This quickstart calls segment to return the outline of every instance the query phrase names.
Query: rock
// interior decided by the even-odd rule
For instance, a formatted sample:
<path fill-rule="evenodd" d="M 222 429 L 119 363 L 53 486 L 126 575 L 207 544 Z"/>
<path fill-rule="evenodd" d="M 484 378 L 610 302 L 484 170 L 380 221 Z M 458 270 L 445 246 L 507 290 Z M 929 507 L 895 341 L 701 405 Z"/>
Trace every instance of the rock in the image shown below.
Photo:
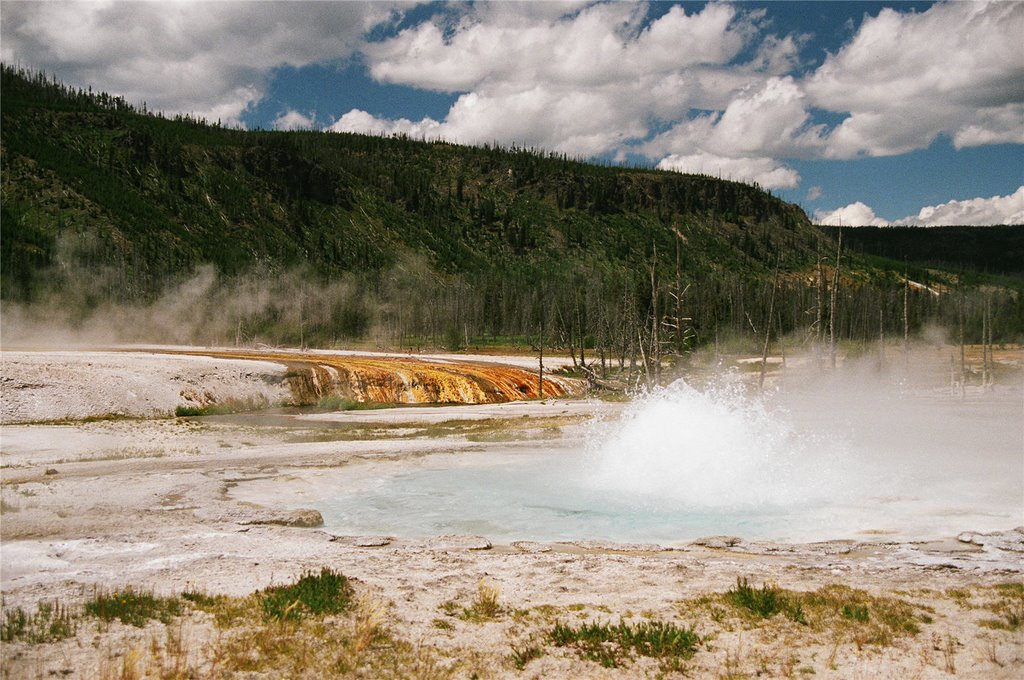
<path fill-rule="evenodd" d="M 493 547 L 490 541 L 481 536 L 471 535 L 443 535 L 428 539 L 427 544 L 430 548 L 448 550 L 469 550 L 473 551 L 488 550 Z"/>
<path fill-rule="evenodd" d="M 732 536 L 712 536 L 697 539 L 691 543 L 695 545 L 716 549 L 726 549 L 740 544 L 743 542 L 741 538 Z"/>
<path fill-rule="evenodd" d="M 980 533 L 976 532 L 963 532 L 957 536 L 957 541 L 986 548 L 993 548 L 1013 552 L 1024 552 L 1024 527 L 1018 527 L 1011 530 L 1003 532 Z"/>
<path fill-rule="evenodd" d="M 618 543 L 610 541 L 590 540 L 561 541 L 560 543 L 564 545 L 569 545 L 586 550 L 605 552 L 634 553 L 651 553 L 668 552 L 675 549 L 657 544 L 634 544 Z"/>
<path fill-rule="evenodd" d="M 394 540 L 390 537 L 380 536 L 332 536 L 330 539 L 331 542 L 336 542 L 355 547 L 380 547 L 389 545 Z"/>
<path fill-rule="evenodd" d="M 516 541 L 511 543 L 512 547 L 522 552 L 531 553 L 542 553 L 551 552 L 552 548 L 548 545 L 532 541 Z"/>
<path fill-rule="evenodd" d="M 298 509 L 293 511 L 253 516 L 238 523 L 245 525 L 275 525 L 304 528 L 321 527 L 324 523 L 323 518 L 320 512 L 314 509 Z"/>

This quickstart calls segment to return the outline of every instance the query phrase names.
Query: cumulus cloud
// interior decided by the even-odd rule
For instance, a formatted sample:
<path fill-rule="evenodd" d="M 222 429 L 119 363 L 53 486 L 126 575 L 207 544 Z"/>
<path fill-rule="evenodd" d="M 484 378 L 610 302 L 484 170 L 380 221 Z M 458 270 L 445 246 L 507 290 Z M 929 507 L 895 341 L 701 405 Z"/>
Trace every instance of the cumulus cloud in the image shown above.
<path fill-rule="evenodd" d="M 670 155 L 658 163 L 658 169 L 715 176 L 736 181 L 755 182 L 766 189 L 779 188 L 792 188 L 799 185 L 800 177 L 796 171 L 781 164 L 770 158 L 726 158 L 703 153 L 684 156 Z"/>
<path fill-rule="evenodd" d="M 877 216 L 872 208 L 859 201 L 831 211 L 818 210 L 814 215 L 814 220 L 816 224 L 831 226 L 889 226 L 889 221 Z"/>
<path fill-rule="evenodd" d="M 806 200 L 811 201 L 815 201 L 822 197 L 824 193 L 822 187 L 815 185 L 808 188 L 806 195 Z"/>
<path fill-rule="evenodd" d="M 617 84 L 640 75 L 673 73 L 698 64 L 727 64 L 743 48 L 750 30 L 748 22 L 738 21 L 734 7 L 715 3 L 696 13 L 688 14 L 677 6 L 643 29 L 647 5 L 631 3 L 595 4 L 574 13 L 555 16 L 528 11 L 532 3 L 498 11 L 488 2 L 468 7 L 452 28 L 435 20 L 406 29 L 393 38 L 365 47 L 372 76 L 380 81 L 451 92 L 465 92 L 489 83 L 542 83 L 578 86 Z"/>
<path fill-rule="evenodd" d="M 675 157 L 728 159 L 730 171 L 753 167 L 759 161 L 757 176 L 768 178 L 773 186 L 791 186 L 795 172 L 763 169 L 765 156 L 812 141 L 818 133 L 809 127 L 802 93 L 785 71 L 797 65 L 800 37 L 759 34 L 763 12 L 745 12 L 727 4 L 713 3 L 691 14 L 678 5 L 649 23 L 645 4 L 617 3 L 589 5 L 572 12 L 519 12 L 517 8 L 532 8 L 535 4 L 477 3 L 454 18 L 448 15 L 408 28 L 392 38 L 365 48 L 371 75 L 383 82 L 461 94 L 436 129 L 432 120 L 409 123 L 345 114 L 346 129 L 376 132 L 392 127 L 426 126 L 445 138 L 472 144 L 496 140 L 536 146 L 577 155 L 640 153 L 654 160 Z M 753 59 L 737 64 L 738 56 L 760 36 Z M 677 122 L 670 129 L 651 141 L 651 131 L 658 122 Z M 689 118 L 689 110 L 722 111 Z"/>
<path fill-rule="evenodd" d="M 386 136 L 405 135 L 418 139 L 432 139 L 440 137 L 440 124 L 432 119 L 426 118 L 418 122 L 413 122 L 406 119 L 392 120 L 378 118 L 362 110 L 356 109 L 347 113 L 327 129 L 336 132 L 351 132 Z"/>
<path fill-rule="evenodd" d="M 243 111 L 261 99 L 272 70 L 283 65 L 301 66 L 316 62 L 344 58 L 360 45 L 364 31 L 390 16 L 391 7 L 378 3 L 130 2 L 28 2 L 4 1 L 0 55 L 6 63 L 20 63 L 58 74 L 67 84 L 90 87 L 124 95 L 130 102 L 147 102 L 149 108 L 174 113 L 190 113 L 236 126 Z"/>
<path fill-rule="evenodd" d="M 310 130 L 316 127 L 315 115 L 311 116 L 307 116 L 297 111 L 289 109 L 274 120 L 273 125 L 274 129 L 279 130 Z"/>
<path fill-rule="evenodd" d="M 940 134 L 950 135 L 958 147 L 1009 141 L 1024 142 L 1024 111 L 1020 101 L 1024 86 L 1024 2 L 954 2 L 940 3 L 921 13 L 884 9 L 875 17 L 867 17 L 852 40 L 828 59 L 803 83 L 811 105 L 848 115 L 827 137 L 826 156 L 834 158 L 893 155 L 927 147 Z"/>
<path fill-rule="evenodd" d="M 976 198 L 968 200 L 954 200 L 935 206 L 928 206 L 921 209 L 917 215 L 898 220 L 893 224 L 934 226 L 959 225 L 1024 224 L 1024 185 L 1012 194 L 987 198 Z"/>
<path fill-rule="evenodd" d="M 532 12 L 531 5 L 478 3 L 453 16 L 422 23 L 365 49 L 371 74 L 380 81 L 463 94 L 440 123 L 439 134 L 470 143 L 494 140 L 524 143 L 583 155 L 633 152 L 676 166 L 670 157 L 731 159 L 734 167 L 769 158 L 849 158 L 898 154 L 925 148 L 940 134 L 948 135 L 957 147 L 1024 141 L 1024 48 L 1018 37 L 1024 33 L 1024 3 L 940 3 L 921 13 L 883 9 L 876 17 L 866 16 L 851 40 L 806 78 L 794 77 L 804 36 L 770 34 L 762 14 L 726 4 L 710 4 L 698 13 L 675 7 L 648 25 L 645 5 L 614 3 Z M 847 115 L 832 128 L 814 122 L 811 112 L 815 107 Z M 777 186 L 788 186 L 789 178 L 776 173 Z M 744 63 L 738 58 L 752 48 L 755 56 Z M 656 125 L 665 131 L 651 137 Z"/>
<path fill-rule="evenodd" d="M 872 208 L 860 201 L 832 211 L 816 211 L 814 217 L 816 224 L 839 226 L 961 226 L 1015 225 L 1024 224 L 1024 185 L 1012 194 L 987 198 L 977 198 L 966 200 L 953 200 L 939 205 L 922 207 L 917 215 L 905 217 L 891 222 L 877 216 Z"/>

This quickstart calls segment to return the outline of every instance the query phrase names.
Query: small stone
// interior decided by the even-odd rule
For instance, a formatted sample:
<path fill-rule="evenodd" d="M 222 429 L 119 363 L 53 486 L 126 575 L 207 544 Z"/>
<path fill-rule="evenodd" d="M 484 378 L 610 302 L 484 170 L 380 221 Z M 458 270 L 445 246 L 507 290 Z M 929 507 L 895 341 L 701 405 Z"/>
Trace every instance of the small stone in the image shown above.
<path fill-rule="evenodd" d="M 475 551 L 488 550 L 493 547 L 490 541 L 481 536 L 469 535 L 441 535 L 428 540 L 428 546 L 435 549 L 458 550 L 468 550 Z"/>
<path fill-rule="evenodd" d="M 50 468 L 46 469 L 44 474 L 48 476 L 56 475 L 58 474 L 58 470 L 53 468 Z"/>
<path fill-rule="evenodd" d="M 238 522 L 242 525 L 275 525 L 304 528 L 319 527 L 324 524 L 323 517 L 319 511 L 312 509 L 299 509 L 288 512 L 253 516 Z"/>
<path fill-rule="evenodd" d="M 702 546 L 715 549 L 724 549 L 733 547 L 742 543 L 742 538 L 731 536 L 712 536 L 710 537 L 705 537 L 692 541 L 694 545 Z"/>
<path fill-rule="evenodd" d="M 285 526 L 300 527 L 316 527 L 323 526 L 324 522 L 323 518 L 320 512 L 314 509 L 299 509 L 291 512 L 286 515 L 283 523 Z"/>
<path fill-rule="evenodd" d="M 511 546 L 522 552 L 529 553 L 542 553 L 551 552 L 552 548 L 548 545 L 541 543 L 530 541 L 516 541 L 511 543 Z"/>

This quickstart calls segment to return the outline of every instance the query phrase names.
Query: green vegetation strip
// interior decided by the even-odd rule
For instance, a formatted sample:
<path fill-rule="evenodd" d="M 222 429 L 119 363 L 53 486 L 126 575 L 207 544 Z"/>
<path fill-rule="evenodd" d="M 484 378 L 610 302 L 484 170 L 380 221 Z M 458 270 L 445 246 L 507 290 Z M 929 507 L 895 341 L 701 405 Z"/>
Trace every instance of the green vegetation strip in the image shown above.
<path fill-rule="evenodd" d="M 615 668 L 632 655 L 660 658 L 673 657 L 688 659 L 694 655 L 702 640 L 692 629 L 681 628 L 670 622 L 646 621 L 633 624 L 621 621 L 617 624 L 605 623 L 585 623 L 576 627 L 558 622 L 548 634 L 549 641 L 557 647 L 571 647 L 577 650 L 582 657 L 599 663 L 604 667 Z"/>

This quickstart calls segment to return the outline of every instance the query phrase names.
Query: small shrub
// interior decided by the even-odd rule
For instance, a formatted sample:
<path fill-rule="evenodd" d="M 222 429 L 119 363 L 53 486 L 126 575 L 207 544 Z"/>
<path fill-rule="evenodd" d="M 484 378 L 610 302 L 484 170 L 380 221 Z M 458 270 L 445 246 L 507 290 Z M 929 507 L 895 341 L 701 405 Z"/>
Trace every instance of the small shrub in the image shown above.
<path fill-rule="evenodd" d="M 97 591 L 93 598 L 85 603 L 84 610 L 86 615 L 93 616 L 107 622 L 117 619 L 125 624 L 142 627 L 150 620 L 154 619 L 166 624 L 174 617 L 181 613 L 181 603 L 177 598 L 158 598 L 151 592 L 140 591 L 130 587 L 121 590 L 110 592 Z"/>
<path fill-rule="evenodd" d="M 350 607 L 353 593 L 346 576 L 324 567 L 319 574 L 305 573 L 295 584 L 268 588 L 261 593 L 261 605 L 266 619 L 297 620 L 309 615 L 315 616 L 342 612 Z"/>
<path fill-rule="evenodd" d="M 65 606 L 55 599 L 53 602 L 39 601 L 36 613 L 29 616 L 21 607 L 3 612 L 3 620 L 0 624 L 0 641 L 7 642 L 21 641 L 35 644 L 59 641 L 74 636 L 77 632 L 77 617 Z"/>

